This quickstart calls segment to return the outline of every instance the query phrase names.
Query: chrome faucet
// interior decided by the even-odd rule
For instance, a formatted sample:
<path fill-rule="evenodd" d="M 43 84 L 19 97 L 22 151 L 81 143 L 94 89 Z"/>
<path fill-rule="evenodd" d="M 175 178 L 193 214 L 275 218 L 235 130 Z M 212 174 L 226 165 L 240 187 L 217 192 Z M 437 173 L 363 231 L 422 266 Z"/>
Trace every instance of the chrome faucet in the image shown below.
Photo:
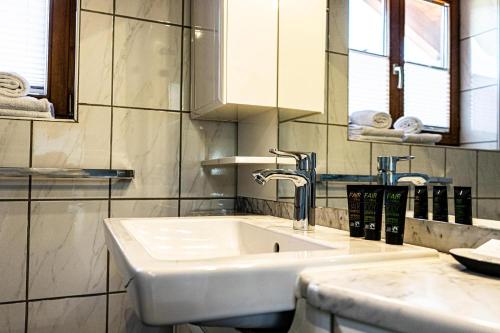
<path fill-rule="evenodd" d="M 313 152 L 309 153 L 282 151 L 275 149 L 270 149 L 269 152 L 278 156 L 295 158 L 296 162 L 296 170 L 282 169 L 269 169 L 257 170 L 253 172 L 253 177 L 257 183 L 264 185 L 271 180 L 289 180 L 294 184 L 295 188 L 294 213 L 293 227 L 295 230 L 308 231 L 313 231 L 315 226 L 316 178 L 316 153 Z"/>

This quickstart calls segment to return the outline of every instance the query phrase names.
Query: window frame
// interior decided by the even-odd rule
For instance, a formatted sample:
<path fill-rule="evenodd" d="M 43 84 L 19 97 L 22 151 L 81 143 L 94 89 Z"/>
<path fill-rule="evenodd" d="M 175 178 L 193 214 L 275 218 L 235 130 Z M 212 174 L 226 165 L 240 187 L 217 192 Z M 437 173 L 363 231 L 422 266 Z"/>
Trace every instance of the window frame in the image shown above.
<path fill-rule="evenodd" d="M 449 5 L 450 29 L 449 33 L 450 39 L 450 52 L 449 56 L 450 76 L 450 131 L 446 133 L 427 131 L 423 131 L 429 133 L 439 133 L 444 137 L 439 144 L 456 146 L 460 146 L 460 37 L 459 33 L 460 25 L 460 5 L 459 0 L 423 0 L 439 4 L 447 3 Z M 404 45 L 405 23 L 405 0 L 389 0 L 389 61 L 390 70 L 389 87 L 389 108 L 392 119 L 395 120 L 404 115 L 404 89 L 398 89 L 398 76 L 392 74 L 392 69 L 393 65 L 400 65 L 404 67 Z"/>
<path fill-rule="evenodd" d="M 75 64 L 77 8 L 76 0 L 50 0 L 49 29 L 48 44 L 47 95 L 31 95 L 37 98 L 47 98 L 54 106 L 56 119 L 74 119 Z"/>

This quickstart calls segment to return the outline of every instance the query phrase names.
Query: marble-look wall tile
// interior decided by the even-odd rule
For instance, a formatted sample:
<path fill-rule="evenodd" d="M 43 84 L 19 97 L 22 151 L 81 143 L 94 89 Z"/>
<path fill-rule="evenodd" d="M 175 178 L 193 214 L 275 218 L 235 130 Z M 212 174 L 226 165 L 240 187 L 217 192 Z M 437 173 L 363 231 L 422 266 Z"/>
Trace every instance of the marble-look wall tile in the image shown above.
<path fill-rule="evenodd" d="M 102 104 L 109 105 L 111 102 L 111 85 L 112 51 L 113 16 L 84 11 L 81 13 L 80 30 L 79 57 L 78 98 L 79 103 Z"/>
<path fill-rule="evenodd" d="M 145 326 L 136 315 L 134 311 L 131 307 L 126 293 L 120 293 L 118 294 L 113 294 L 109 296 L 109 308 L 108 331 L 106 332 L 113 333 L 175 333 L 181 332 L 176 328 L 159 327 Z"/>
<path fill-rule="evenodd" d="M 348 125 L 348 56 L 337 54 L 329 54 L 328 65 L 329 63 L 328 76 L 328 115 L 330 124 L 344 125 Z"/>
<path fill-rule="evenodd" d="M 25 303 L 15 303 L 13 304 L 8 304 L 0 305 L 0 333 L 25 333 Z"/>
<path fill-rule="evenodd" d="M 29 303 L 28 310 L 28 332 L 45 333 L 76 333 L 105 332 L 106 328 L 106 296 L 96 296 L 92 297 L 71 298 L 52 300 L 48 300 Z"/>
<path fill-rule="evenodd" d="M 384 144 L 372 143 L 372 155 L 371 168 L 372 175 L 377 175 L 378 172 L 377 167 L 377 157 L 382 156 L 410 156 L 410 145 L 402 145 Z M 405 161 L 400 161 L 397 168 L 398 172 L 409 172 L 410 168 L 410 163 Z"/>
<path fill-rule="evenodd" d="M 500 154 L 497 152 L 492 152 L 478 151 L 478 197 L 482 197 L 495 198 L 500 197 L 500 168 L 498 167 L 500 164 Z"/>
<path fill-rule="evenodd" d="M 84 9 L 103 12 L 108 13 L 112 13 L 113 11 L 113 0 L 81 0 L 81 8 Z"/>
<path fill-rule="evenodd" d="M 27 202 L 0 202 L 0 265 L 2 273 L 0 275 L 0 302 L 4 302 L 21 300 L 25 298 L 26 260 L 27 232 L 28 214 L 28 206 Z"/>
<path fill-rule="evenodd" d="M 500 221 L 500 199 L 478 199 L 478 217 L 482 219 L 489 219 L 493 220 Z M 498 222 L 498 226 L 500 227 L 500 222 Z"/>
<path fill-rule="evenodd" d="M 327 170 L 327 125 L 296 122 L 284 122 L 279 125 L 279 149 L 286 151 L 291 151 L 314 152 L 317 154 L 317 173 L 325 173 Z M 278 192 L 279 197 L 294 197 L 294 185 L 287 181 L 279 181 Z M 317 196 L 326 196 L 324 184 L 318 184 L 317 191 Z"/>
<path fill-rule="evenodd" d="M 474 198 L 477 194 L 477 182 L 476 178 L 477 172 L 477 152 L 475 151 L 458 149 L 446 149 L 446 177 L 453 178 L 453 186 L 468 186 L 472 188 L 472 195 Z"/>
<path fill-rule="evenodd" d="M 465 1 L 460 1 L 461 21 L 460 32 L 461 38 L 469 37 L 498 27 L 498 4 L 497 0 L 467 0 Z"/>
<path fill-rule="evenodd" d="M 29 167 L 30 142 L 30 121 L 8 120 L 0 119 L 0 165 L 3 167 Z"/>
<path fill-rule="evenodd" d="M 182 24 L 182 8 L 183 0 L 116 0 L 116 14 L 128 16 L 169 23 Z"/>
<path fill-rule="evenodd" d="M 177 197 L 179 192 L 179 159 L 180 137 L 180 113 L 116 108 L 114 112 L 113 125 L 113 140 L 112 163 L 113 168 L 135 169 L 135 179 L 130 182 L 115 182 L 112 186 L 112 197 L 159 198 Z"/>
<path fill-rule="evenodd" d="M 349 0 L 329 0 L 329 41 L 328 50 L 333 52 L 347 54 L 348 52 L 348 16 Z"/>
<path fill-rule="evenodd" d="M 178 217 L 178 200 L 111 200 L 111 217 L 115 218 L 118 217 Z M 109 276 L 109 291 L 120 291 L 125 290 L 125 285 L 126 281 L 123 281 L 119 273 L 113 258 L 110 255 Z"/>
<path fill-rule="evenodd" d="M 370 143 L 351 141 L 347 141 L 347 128 L 340 126 L 329 126 L 328 149 L 328 173 L 347 174 L 366 175 L 370 175 L 370 166 L 371 162 L 370 157 Z"/>
<path fill-rule="evenodd" d="M 109 168 L 110 160 L 111 108 L 107 107 L 87 106 L 79 106 L 79 123 L 63 123 L 35 122 L 33 132 L 33 167 L 67 168 Z M 104 198 L 108 197 L 109 186 L 107 181 L 97 180 L 33 180 L 32 198 L 83 198 L 87 197 L 98 198 Z"/>
<path fill-rule="evenodd" d="M 64 202 L 36 202 L 32 203 L 30 238 L 29 299 L 102 292 L 106 291 L 106 252 L 102 224 L 107 215 L 108 205 L 106 201 Z"/>
<path fill-rule="evenodd" d="M 444 177 L 445 173 L 445 148 L 440 148 L 417 146 L 411 146 L 411 155 L 415 156 L 415 159 L 410 162 L 411 172 L 424 173 L 430 176 L 435 177 Z"/>
<path fill-rule="evenodd" d="M 181 200 L 180 209 L 180 216 L 195 216 L 218 215 L 229 215 L 234 214 L 235 206 L 235 199 L 197 199 L 195 200 Z"/>
<path fill-rule="evenodd" d="M 109 167 L 110 134 L 111 120 L 111 109 L 108 107 L 86 106 L 79 106 L 79 123 L 63 123 L 35 122 L 33 130 L 33 167 L 57 167 L 78 168 L 82 167 L 101 168 L 105 168 Z"/>
<path fill-rule="evenodd" d="M 224 167 L 218 168 L 200 166 L 203 160 L 236 155 L 236 145 L 237 129 L 236 124 L 227 122 L 222 122 L 191 120 L 189 115 L 183 115 L 182 128 L 181 193 L 181 197 L 235 197 L 235 191 L 236 187 L 235 180 L 235 167 Z"/>
<path fill-rule="evenodd" d="M 461 72 L 460 70 L 461 83 L 460 90 L 466 90 L 473 89 L 490 85 L 496 85 L 498 81 L 498 30 L 496 29 L 471 37 L 461 41 L 460 47 L 461 55 Z"/>
<path fill-rule="evenodd" d="M 116 17 L 115 22 L 115 31 L 114 80 L 113 86 L 114 94 L 114 105 L 121 106 L 176 110 L 180 109 L 181 100 L 180 95 L 181 61 L 181 34 L 182 28 L 161 24 Z"/>
<path fill-rule="evenodd" d="M 461 144 L 470 142 L 474 143 L 481 142 L 497 142 L 498 130 L 498 86 L 493 86 L 461 92 L 461 109 L 460 120 L 461 124 L 460 139 Z"/>

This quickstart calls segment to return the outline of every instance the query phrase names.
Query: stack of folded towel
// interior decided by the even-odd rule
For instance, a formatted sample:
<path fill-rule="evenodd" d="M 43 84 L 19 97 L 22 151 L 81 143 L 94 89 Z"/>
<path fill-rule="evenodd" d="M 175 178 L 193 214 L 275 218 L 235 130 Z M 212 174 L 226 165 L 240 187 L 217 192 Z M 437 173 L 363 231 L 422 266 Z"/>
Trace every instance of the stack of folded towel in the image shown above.
<path fill-rule="evenodd" d="M 27 96 L 29 91 L 30 86 L 27 80 L 18 74 L 9 72 L 0 72 L 0 116 L 37 118 L 54 118 L 54 112 L 53 105 L 46 99 L 38 99 Z"/>
<path fill-rule="evenodd" d="M 424 127 L 424 126 L 421 120 L 415 117 L 409 116 L 400 117 L 395 123 L 393 128 L 404 131 L 403 142 L 409 143 L 422 144 L 434 144 L 440 142 L 442 139 L 442 135 L 438 134 L 426 133 L 421 133 Z"/>
<path fill-rule="evenodd" d="M 422 144 L 434 144 L 442 141 L 442 135 L 429 133 L 420 133 L 424 128 L 422 121 L 416 117 L 406 116 L 399 118 L 394 124 L 394 129 L 390 129 L 392 122 L 391 116 L 387 113 L 368 110 L 354 112 L 350 115 L 349 138 L 353 140 L 391 142 L 400 142 Z"/>
<path fill-rule="evenodd" d="M 403 130 L 390 129 L 392 122 L 391 116 L 389 114 L 382 112 L 367 110 L 354 112 L 350 115 L 349 136 L 350 140 L 372 141 L 393 142 L 403 142 L 404 132 Z"/>

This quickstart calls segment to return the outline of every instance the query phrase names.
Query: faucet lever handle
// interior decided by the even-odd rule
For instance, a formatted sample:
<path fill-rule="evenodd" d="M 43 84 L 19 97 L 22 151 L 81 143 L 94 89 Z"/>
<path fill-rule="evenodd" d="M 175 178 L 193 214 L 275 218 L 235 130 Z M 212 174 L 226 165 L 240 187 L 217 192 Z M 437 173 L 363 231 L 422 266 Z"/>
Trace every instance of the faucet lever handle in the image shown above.
<path fill-rule="evenodd" d="M 402 161 L 409 161 L 414 159 L 416 157 L 412 156 L 378 156 L 377 159 L 377 168 L 379 172 L 384 171 L 389 171 L 396 172 L 396 170 L 397 162 Z"/>
<path fill-rule="evenodd" d="M 291 151 L 281 151 L 275 148 L 271 148 L 270 150 L 269 148 L 269 152 L 278 156 L 286 157 L 290 157 L 295 159 L 296 161 L 300 161 L 308 158 L 309 156 L 307 153 Z"/>
<path fill-rule="evenodd" d="M 415 156 L 409 155 L 407 156 L 400 156 L 394 157 L 396 161 L 396 162 L 401 161 L 409 161 L 415 159 Z"/>

